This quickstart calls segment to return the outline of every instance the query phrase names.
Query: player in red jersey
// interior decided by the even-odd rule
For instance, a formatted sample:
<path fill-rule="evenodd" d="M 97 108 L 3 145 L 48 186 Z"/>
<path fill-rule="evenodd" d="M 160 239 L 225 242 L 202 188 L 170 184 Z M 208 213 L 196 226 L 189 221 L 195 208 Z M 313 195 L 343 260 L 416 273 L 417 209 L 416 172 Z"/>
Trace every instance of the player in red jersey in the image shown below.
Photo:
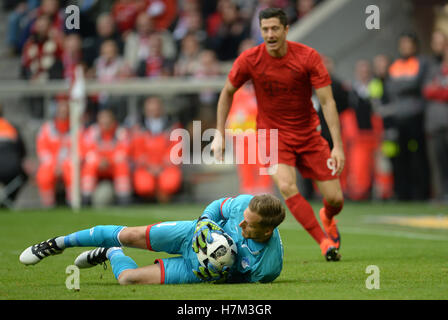
<path fill-rule="evenodd" d="M 343 170 L 345 159 L 340 131 L 340 125 L 336 106 L 330 84 L 331 80 L 319 54 L 316 50 L 302 44 L 286 41 L 289 28 L 284 10 L 269 8 L 262 11 L 259 16 L 261 33 L 265 42 L 258 46 L 244 51 L 235 61 L 218 101 L 217 120 L 217 129 L 221 134 L 220 139 L 215 137 L 211 147 L 217 159 L 223 159 L 225 122 L 236 90 L 249 80 L 253 81 L 258 104 L 257 129 L 278 129 L 278 163 L 271 163 L 276 169 L 272 176 L 289 209 L 296 219 L 315 240 L 320 246 L 322 253 L 328 261 L 339 261 L 340 236 L 334 218 L 342 209 L 344 199 L 338 177 Z M 299 192 L 296 182 L 296 166 L 304 178 L 313 179 L 323 196 L 324 205 L 320 212 L 320 216 L 325 232 L 321 228 L 310 205 Z M 320 102 L 334 145 L 332 151 L 320 133 L 320 121 L 311 101 L 313 87 Z"/>

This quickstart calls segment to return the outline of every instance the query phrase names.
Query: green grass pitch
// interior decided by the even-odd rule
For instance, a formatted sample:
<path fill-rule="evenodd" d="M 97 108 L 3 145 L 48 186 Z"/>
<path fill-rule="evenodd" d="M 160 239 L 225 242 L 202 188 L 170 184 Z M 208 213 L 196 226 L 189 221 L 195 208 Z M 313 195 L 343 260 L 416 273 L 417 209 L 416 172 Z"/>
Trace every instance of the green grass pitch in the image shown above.
<path fill-rule="evenodd" d="M 119 286 L 114 278 L 110 267 L 106 270 L 99 266 L 94 268 L 81 270 L 79 291 L 66 289 L 66 268 L 73 264 L 75 257 L 86 249 L 80 248 L 67 249 L 62 255 L 48 258 L 36 265 L 26 267 L 20 264 L 18 258 L 23 249 L 32 244 L 60 235 L 102 224 L 111 224 L 133 226 L 150 224 L 161 221 L 185 220 L 197 218 L 206 206 L 194 204 L 152 205 L 128 208 L 90 209 L 75 213 L 66 208 L 44 211 L 35 210 L 14 212 L 0 211 L 0 300 L 65 299 L 95 300 L 100 299 L 154 299 L 173 300 L 206 299 L 280 300 L 303 299 L 448 299 L 448 229 L 409 227 L 384 223 L 383 216 L 405 217 L 428 216 L 445 221 L 448 211 L 447 207 L 416 203 L 398 204 L 347 203 L 338 219 L 342 238 L 342 261 L 327 263 L 320 254 L 319 247 L 289 214 L 280 229 L 285 251 L 283 272 L 272 284 L 244 284 L 222 285 L 203 284 L 185 285 Z M 134 249 L 125 249 L 125 253 L 129 255 L 141 266 L 153 263 L 154 259 L 169 255 Z M 365 282 L 371 273 L 366 273 L 366 268 L 373 264 L 379 268 L 379 289 L 368 289 Z M 321 204 L 314 202 L 313 207 L 317 213 Z"/>

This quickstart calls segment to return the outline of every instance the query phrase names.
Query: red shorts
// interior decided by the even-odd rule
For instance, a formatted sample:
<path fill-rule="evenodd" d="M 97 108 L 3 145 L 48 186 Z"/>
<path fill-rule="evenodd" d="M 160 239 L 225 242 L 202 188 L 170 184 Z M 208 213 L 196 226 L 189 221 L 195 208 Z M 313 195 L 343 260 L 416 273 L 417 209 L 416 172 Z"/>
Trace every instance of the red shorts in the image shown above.
<path fill-rule="evenodd" d="M 266 142 L 266 154 L 270 157 L 270 162 L 264 165 L 271 167 L 277 163 L 285 164 L 297 168 L 303 177 L 319 181 L 325 181 L 338 179 L 331 156 L 330 149 L 327 141 L 321 135 L 317 135 L 310 138 L 307 142 L 305 146 L 295 146 L 287 144 L 281 137 L 278 138 L 277 157 L 277 161 L 273 161 L 273 159 L 271 151 L 275 150 L 274 146 Z"/>

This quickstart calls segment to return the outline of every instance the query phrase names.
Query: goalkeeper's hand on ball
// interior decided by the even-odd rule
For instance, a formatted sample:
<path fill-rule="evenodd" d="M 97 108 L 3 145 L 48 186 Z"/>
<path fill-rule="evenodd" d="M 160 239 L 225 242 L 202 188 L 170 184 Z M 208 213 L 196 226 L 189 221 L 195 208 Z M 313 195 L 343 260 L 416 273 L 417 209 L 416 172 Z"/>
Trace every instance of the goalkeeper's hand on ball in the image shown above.
<path fill-rule="evenodd" d="M 197 223 L 193 239 L 192 246 L 195 253 L 198 253 L 200 249 L 205 252 L 208 243 L 212 243 L 213 241 L 212 234 L 211 236 L 212 231 L 219 232 L 223 232 L 221 227 L 210 219 L 201 219 Z"/>
<path fill-rule="evenodd" d="M 224 266 L 222 270 L 221 271 L 217 269 L 210 263 L 209 263 L 206 268 L 202 266 L 199 266 L 199 270 L 193 270 L 194 274 L 200 279 L 207 282 L 212 282 L 216 284 L 224 283 L 226 280 L 228 276 L 230 268 L 228 266 Z"/>

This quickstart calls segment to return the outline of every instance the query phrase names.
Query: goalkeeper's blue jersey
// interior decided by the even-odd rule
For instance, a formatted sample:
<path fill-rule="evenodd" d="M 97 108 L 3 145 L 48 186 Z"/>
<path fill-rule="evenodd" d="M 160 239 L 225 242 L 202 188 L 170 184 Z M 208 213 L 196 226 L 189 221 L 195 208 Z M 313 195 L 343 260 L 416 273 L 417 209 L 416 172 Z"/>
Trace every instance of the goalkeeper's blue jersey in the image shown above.
<path fill-rule="evenodd" d="M 204 211 L 203 215 L 220 225 L 226 233 L 230 235 L 237 245 L 238 253 L 236 262 L 232 267 L 229 275 L 228 282 L 270 282 L 276 279 L 280 274 L 283 264 L 283 248 L 279 232 L 275 227 L 272 237 L 265 243 L 260 243 L 251 239 L 247 239 L 242 236 L 242 231 L 239 225 L 244 218 L 243 213 L 248 206 L 253 196 L 251 195 L 240 195 L 240 196 L 229 198 L 223 198 L 212 202 Z"/>

